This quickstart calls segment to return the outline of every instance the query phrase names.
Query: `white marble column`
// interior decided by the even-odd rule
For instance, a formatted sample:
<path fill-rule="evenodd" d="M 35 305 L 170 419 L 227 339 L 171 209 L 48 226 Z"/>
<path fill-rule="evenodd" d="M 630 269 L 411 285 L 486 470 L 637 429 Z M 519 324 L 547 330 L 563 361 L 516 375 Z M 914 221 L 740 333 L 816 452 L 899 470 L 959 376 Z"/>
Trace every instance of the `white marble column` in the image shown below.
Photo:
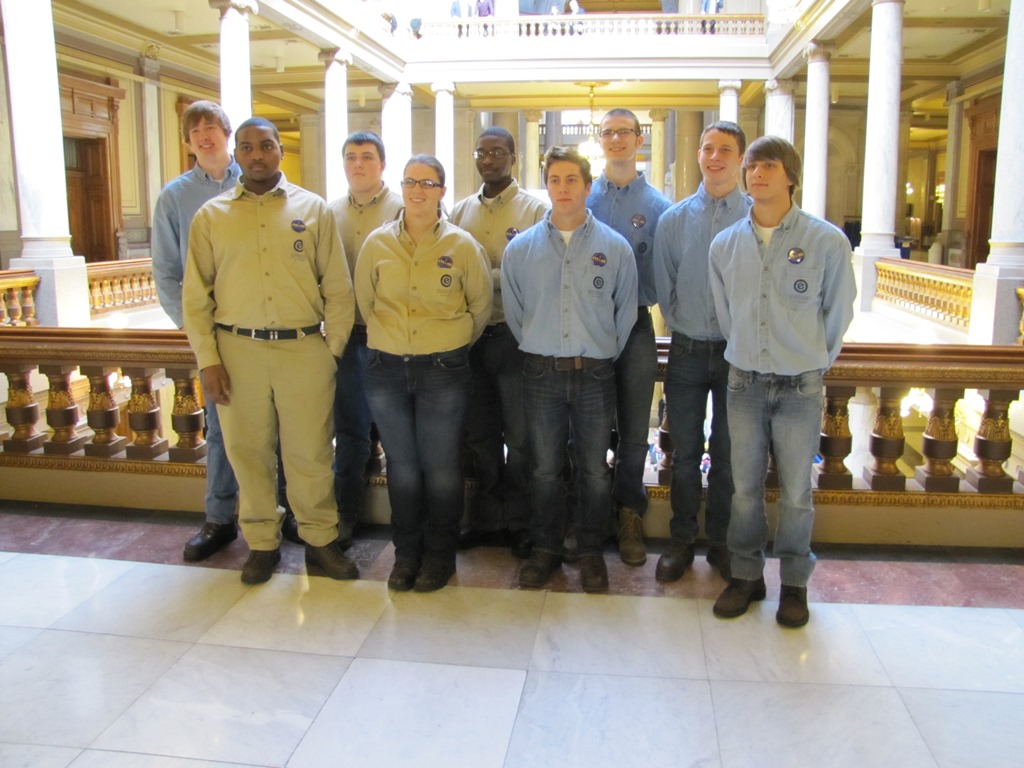
<path fill-rule="evenodd" d="M 717 83 L 720 95 L 719 116 L 720 119 L 738 123 L 739 119 L 739 90 L 743 84 L 738 80 L 721 80 Z"/>
<path fill-rule="evenodd" d="M 864 158 L 864 182 L 862 198 L 862 238 L 854 259 L 859 289 L 857 307 L 864 311 L 870 310 L 877 283 L 875 263 L 880 257 L 897 257 L 899 252 L 894 243 L 896 211 L 896 160 L 898 156 L 903 38 L 902 34 L 903 0 L 872 0 L 872 9 L 866 136 Z"/>
<path fill-rule="evenodd" d="M 312 114 L 300 115 L 298 119 L 299 131 L 299 155 L 301 171 L 301 186 L 308 190 L 325 197 L 324 187 L 323 118 L 322 111 Z"/>
<path fill-rule="evenodd" d="M 143 150 L 144 160 L 142 170 L 144 177 L 143 183 L 147 193 L 148 206 L 150 213 L 154 210 L 157 198 L 162 188 L 161 153 L 160 92 L 159 88 L 160 66 L 158 62 L 150 58 L 140 57 L 138 65 L 139 72 L 148 79 L 142 85 L 141 106 L 143 130 Z"/>
<path fill-rule="evenodd" d="M 342 195 L 347 186 L 344 172 L 343 155 L 343 148 L 345 140 L 349 134 L 347 69 L 351 62 L 351 57 L 340 55 L 339 48 L 320 50 L 318 59 L 325 64 L 324 80 L 323 135 L 323 179 L 324 195 L 327 200 L 331 201 Z"/>
<path fill-rule="evenodd" d="M 384 179 L 388 186 L 398 192 L 405 164 L 412 155 L 412 90 L 408 83 L 400 82 L 378 86 L 383 100 L 381 115 L 381 136 L 384 143 L 389 161 L 384 172 Z"/>
<path fill-rule="evenodd" d="M 829 110 L 830 106 L 830 58 L 833 48 L 830 44 L 815 41 L 806 46 L 805 53 L 808 62 L 807 73 L 802 193 L 801 207 L 808 212 L 821 218 L 825 218 L 827 190 Z"/>
<path fill-rule="evenodd" d="M 1019 84 L 1024 81 L 1024 3 L 1011 3 L 1003 78 L 1004 87 L 1001 101 L 990 250 L 987 261 L 975 267 L 969 338 L 972 343 L 987 344 L 1014 344 L 1018 333 L 1017 326 L 1020 320 L 1020 305 L 1014 290 L 1024 281 L 1024 151 L 1024 108 L 1019 97 Z"/>
<path fill-rule="evenodd" d="M 17 160 L 14 177 L 20 223 L 21 257 L 10 259 L 10 269 L 33 269 L 42 278 L 36 296 L 37 318 L 45 326 L 86 326 L 90 324 L 88 286 L 84 257 L 74 256 L 71 249 L 64 159 L 61 110 L 51 3 L 47 0 L 32 2 L 7 2 L 0 5 L 4 30 L 5 61 L 10 111 L 10 131 L 13 153 Z"/>
<path fill-rule="evenodd" d="M 666 123 L 669 113 L 668 109 L 660 108 L 650 109 L 649 114 L 652 121 L 651 148 L 651 169 L 648 183 L 660 191 L 664 191 L 666 164 L 665 160 L 666 154 Z"/>
<path fill-rule="evenodd" d="M 252 116 L 252 99 L 249 36 L 249 14 L 258 12 L 257 0 L 209 0 L 210 8 L 220 11 L 220 82 L 221 106 L 228 115 L 233 129 Z"/>
<path fill-rule="evenodd" d="M 21 255 L 21 240 L 18 228 L 18 205 L 16 195 L 16 183 L 13 162 L 5 162 L 0 167 L 0 269 L 7 269 L 11 259 Z M 14 158 L 9 128 L 10 122 L 7 92 L 5 66 L 2 55 L 0 58 L 0 158 Z"/>
<path fill-rule="evenodd" d="M 455 166 L 454 135 L 455 131 L 454 120 L 454 94 L 455 86 L 453 82 L 436 82 L 431 85 L 432 91 L 435 95 L 435 155 L 445 169 L 447 176 L 451 178 L 451 183 L 446 183 L 446 191 L 443 202 L 447 210 L 451 212 L 455 202 Z"/>
<path fill-rule="evenodd" d="M 944 242 L 944 263 L 950 264 L 949 254 L 950 248 L 963 248 L 962 226 L 958 226 L 956 212 L 961 191 L 959 187 L 960 174 L 959 174 L 962 138 L 964 127 L 964 107 L 960 97 L 963 91 L 961 81 L 953 81 L 947 85 L 947 102 L 948 108 L 943 212 L 942 227 Z"/>
<path fill-rule="evenodd" d="M 691 110 L 677 110 L 676 119 L 676 153 L 675 170 L 673 174 L 674 196 L 669 196 L 676 201 L 683 199 L 696 191 L 702 178 L 698 160 L 701 134 L 704 128 L 703 112 Z"/>
<path fill-rule="evenodd" d="M 772 79 L 765 82 L 765 135 L 773 135 L 783 138 L 792 143 L 794 141 L 795 127 L 794 83 L 790 80 L 780 80 Z M 755 137 L 747 137 L 751 140 Z"/>
<path fill-rule="evenodd" d="M 531 109 L 524 112 L 526 123 L 526 137 L 524 149 L 524 164 L 522 173 L 525 186 L 529 189 L 542 189 L 540 167 L 541 160 L 540 149 L 540 139 L 539 122 L 543 114 L 542 110 L 536 109 Z"/>

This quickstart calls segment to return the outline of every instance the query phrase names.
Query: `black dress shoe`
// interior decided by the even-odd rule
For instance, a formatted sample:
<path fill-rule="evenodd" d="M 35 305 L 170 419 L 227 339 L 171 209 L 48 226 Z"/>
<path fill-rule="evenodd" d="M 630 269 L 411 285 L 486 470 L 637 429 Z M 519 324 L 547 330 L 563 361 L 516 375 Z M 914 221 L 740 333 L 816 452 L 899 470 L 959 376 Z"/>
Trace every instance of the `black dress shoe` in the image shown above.
<path fill-rule="evenodd" d="M 328 577 L 338 580 L 344 580 L 359 579 L 358 567 L 343 552 L 339 543 L 336 539 L 325 546 L 316 547 L 306 544 L 305 549 L 305 558 L 308 570 L 309 566 L 319 567 Z"/>
<path fill-rule="evenodd" d="M 453 557 L 452 559 L 426 558 L 415 579 L 414 590 L 421 593 L 436 591 L 446 586 L 451 577 L 456 573 L 456 565 Z"/>
<path fill-rule="evenodd" d="M 519 574 L 519 584 L 521 588 L 539 589 L 544 587 L 552 575 L 561 565 L 561 556 L 546 552 L 534 550 L 527 561 L 522 567 Z"/>
<path fill-rule="evenodd" d="M 397 591 L 407 591 L 413 588 L 419 569 L 419 562 L 412 560 L 396 560 L 388 579 L 388 588 Z"/>
<path fill-rule="evenodd" d="M 280 561 L 280 552 L 278 548 L 270 551 L 252 550 L 242 569 L 241 576 L 241 582 L 248 584 L 257 584 L 266 582 L 270 579 L 276 566 Z"/>
<path fill-rule="evenodd" d="M 294 514 L 290 509 L 286 509 L 282 518 L 281 529 L 282 537 L 289 542 L 301 545 L 306 544 L 299 534 L 297 519 Z"/>
<path fill-rule="evenodd" d="M 533 543 L 529 530 L 524 529 L 510 531 L 511 539 L 511 551 L 514 556 L 519 559 L 527 559 L 531 555 Z"/>
<path fill-rule="evenodd" d="M 587 593 L 602 593 L 607 592 L 609 587 L 607 567 L 602 552 L 589 552 L 580 555 L 580 573 L 582 590 Z"/>
<path fill-rule="evenodd" d="M 185 545 L 182 558 L 187 561 L 200 561 L 212 555 L 236 539 L 238 535 L 236 523 L 220 524 L 207 522 L 202 527 Z"/>
<path fill-rule="evenodd" d="M 692 544 L 676 541 L 671 541 L 667 550 L 659 559 L 655 573 L 656 580 L 663 582 L 672 582 L 682 578 L 687 568 L 694 562 L 694 548 Z"/>

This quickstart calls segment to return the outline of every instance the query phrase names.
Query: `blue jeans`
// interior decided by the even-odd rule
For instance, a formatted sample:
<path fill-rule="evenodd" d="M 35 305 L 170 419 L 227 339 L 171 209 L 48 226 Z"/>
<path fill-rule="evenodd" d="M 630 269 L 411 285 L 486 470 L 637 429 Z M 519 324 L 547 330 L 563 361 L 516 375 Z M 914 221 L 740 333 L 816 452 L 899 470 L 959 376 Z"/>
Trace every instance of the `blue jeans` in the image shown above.
<path fill-rule="evenodd" d="M 387 458 L 387 476 L 396 559 L 419 562 L 424 558 L 454 562 L 464 504 L 464 480 L 459 454 L 465 427 L 471 383 L 467 347 L 431 355 L 396 356 L 370 349 L 366 381 L 367 397 Z"/>
<path fill-rule="evenodd" d="M 810 548 L 814 512 L 811 485 L 813 460 L 819 446 L 823 403 L 822 373 L 816 370 L 790 376 L 750 372 L 731 367 L 728 383 L 728 406 L 735 491 L 728 534 L 732 573 L 737 578 L 755 580 L 763 574 L 765 557 L 764 550 L 769 534 L 764 507 L 764 486 L 770 445 L 774 452 L 779 480 L 778 522 L 773 551 L 780 560 L 780 572 L 783 585 L 805 587 L 814 568 L 815 558 Z"/>
<path fill-rule="evenodd" d="M 365 384 L 368 354 L 365 326 L 357 326 L 352 332 L 344 352 L 337 365 L 337 382 L 334 407 L 335 443 L 335 494 L 340 518 L 355 521 L 359 519 L 365 498 L 366 480 L 365 474 L 371 448 L 370 433 L 372 419 Z"/>
<path fill-rule="evenodd" d="M 712 429 L 708 442 L 708 450 L 711 460 L 705 509 L 705 531 L 710 544 L 725 545 L 734 488 L 730 452 L 730 438 L 726 404 L 729 364 L 724 360 L 725 341 L 703 341 L 691 339 L 680 333 L 673 333 L 664 388 L 670 433 L 674 447 L 671 486 L 672 518 L 670 524 L 671 538 L 692 544 L 698 535 L 698 512 L 701 504 L 702 486 L 700 466 L 705 446 L 704 423 L 709 393 L 712 399 Z"/>
<path fill-rule="evenodd" d="M 470 350 L 470 361 L 473 374 L 473 387 L 469 410 L 467 442 L 473 457 L 479 488 L 470 511 L 471 526 L 481 530 L 526 530 L 530 523 L 530 479 L 531 463 L 526 426 L 523 393 L 523 355 L 514 336 L 505 323 L 488 327 Z"/>
<path fill-rule="evenodd" d="M 566 491 L 562 473 L 568 440 L 572 435 L 575 482 L 580 501 L 576 510 L 577 537 L 580 553 L 600 551 L 609 531 L 611 478 L 607 460 L 608 437 L 614 423 L 615 405 L 615 381 L 614 366 L 611 360 L 591 361 L 587 370 L 558 371 L 554 367 L 552 359 L 527 354 L 523 369 L 527 426 L 533 458 L 533 510 L 531 530 L 536 550 L 561 555 L 567 516 Z"/>
<path fill-rule="evenodd" d="M 206 437 L 207 444 L 205 510 L 207 522 L 224 525 L 234 521 L 237 513 L 238 485 L 224 446 L 224 440 L 216 405 L 207 398 L 205 409 Z"/>
<path fill-rule="evenodd" d="M 657 370 L 657 354 L 655 338 L 649 310 L 642 307 L 623 351 L 615 362 L 616 404 L 616 428 L 618 439 L 615 455 L 616 459 L 612 496 L 617 506 L 631 508 L 643 515 L 647 509 L 648 499 L 643 480 L 644 468 L 649 455 L 649 442 L 652 400 Z"/>

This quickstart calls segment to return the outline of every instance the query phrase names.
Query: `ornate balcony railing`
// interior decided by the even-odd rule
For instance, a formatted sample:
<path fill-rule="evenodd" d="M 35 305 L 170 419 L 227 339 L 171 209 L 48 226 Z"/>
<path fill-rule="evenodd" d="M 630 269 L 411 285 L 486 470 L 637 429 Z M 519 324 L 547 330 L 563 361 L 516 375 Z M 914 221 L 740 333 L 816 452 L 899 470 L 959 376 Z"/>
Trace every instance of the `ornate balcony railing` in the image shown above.
<path fill-rule="evenodd" d="M 875 298 L 922 317 L 965 332 L 969 330 L 974 272 L 970 270 L 898 259 L 881 258 L 876 264 L 878 278 Z"/>
<path fill-rule="evenodd" d="M 765 33 L 765 19 L 763 15 L 717 15 L 713 17 L 660 14 L 586 14 L 582 15 L 551 15 L 519 16 L 510 18 L 480 17 L 435 21 L 423 21 L 419 28 L 420 38 L 428 39 L 556 38 L 581 37 L 585 39 L 634 38 L 648 36 L 680 37 L 685 36 L 718 35 L 750 37 L 763 37 Z"/>
<path fill-rule="evenodd" d="M 38 324 L 35 314 L 35 294 L 41 279 L 31 270 L 0 270 L 0 327 L 34 326 Z"/>
<path fill-rule="evenodd" d="M 95 318 L 108 312 L 154 306 L 159 303 L 149 257 L 136 259 L 100 262 L 87 264 L 91 315 Z"/>

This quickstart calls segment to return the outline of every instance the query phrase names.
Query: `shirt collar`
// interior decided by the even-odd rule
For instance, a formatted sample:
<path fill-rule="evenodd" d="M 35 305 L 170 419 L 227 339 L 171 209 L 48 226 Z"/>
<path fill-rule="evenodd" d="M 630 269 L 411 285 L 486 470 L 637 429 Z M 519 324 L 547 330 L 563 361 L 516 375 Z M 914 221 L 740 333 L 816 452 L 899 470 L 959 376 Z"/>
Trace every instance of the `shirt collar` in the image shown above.
<path fill-rule="evenodd" d="M 519 191 L 519 186 L 516 180 L 513 178 L 510 184 L 495 198 L 487 198 L 484 194 L 484 185 L 481 186 L 478 192 L 478 199 L 485 205 L 501 205 L 514 197 Z"/>
<path fill-rule="evenodd" d="M 785 231 L 791 230 L 795 225 L 802 212 L 794 200 L 791 205 L 790 209 L 780 222 L 776 228 Z M 753 215 L 753 205 L 747 213 L 747 220 L 749 221 L 751 228 L 756 230 Z"/>
<path fill-rule="evenodd" d="M 728 211 L 734 211 L 744 200 L 747 196 L 741 191 L 739 183 L 723 198 L 715 198 L 708 193 L 702 180 L 699 185 L 697 192 L 698 199 L 706 206 L 712 206 L 724 203 Z"/>
<path fill-rule="evenodd" d="M 626 191 L 633 187 L 637 187 L 641 188 L 647 186 L 647 180 L 643 171 L 638 171 L 638 176 L 624 186 L 619 187 L 607 177 L 606 173 L 603 171 L 597 183 L 604 183 L 606 189 L 610 192 L 614 192 L 618 190 Z"/>
<path fill-rule="evenodd" d="M 583 229 L 585 235 L 589 235 L 594 226 L 595 219 L 590 209 L 588 207 L 585 221 L 578 229 Z M 561 238 L 560 231 L 551 221 L 551 210 L 548 209 L 544 217 L 544 221 L 547 225 L 549 230 L 549 234 Z"/>
<path fill-rule="evenodd" d="M 350 207 L 359 209 L 373 206 L 377 204 L 389 194 L 389 189 L 386 183 L 382 183 L 381 189 L 367 202 L 362 204 L 357 203 L 349 193 L 348 197 Z"/>
<path fill-rule="evenodd" d="M 264 195 L 287 195 L 288 182 L 282 170 L 276 185 Z M 261 197 L 262 195 L 257 195 L 248 191 L 244 186 L 242 176 L 239 176 L 232 194 L 233 199 L 237 199 L 246 195 L 253 197 Z"/>
<path fill-rule="evenodd" d="M 192 169 L 194 174 L 211 182 L 223 184 L 226 180 L 237 181 L 241 175 L 241 168 L 233 159 L 225 171 L 225 175 L 224 179 L 220 180 L 215 179 L 211 176 L 197 163 Z"/>

